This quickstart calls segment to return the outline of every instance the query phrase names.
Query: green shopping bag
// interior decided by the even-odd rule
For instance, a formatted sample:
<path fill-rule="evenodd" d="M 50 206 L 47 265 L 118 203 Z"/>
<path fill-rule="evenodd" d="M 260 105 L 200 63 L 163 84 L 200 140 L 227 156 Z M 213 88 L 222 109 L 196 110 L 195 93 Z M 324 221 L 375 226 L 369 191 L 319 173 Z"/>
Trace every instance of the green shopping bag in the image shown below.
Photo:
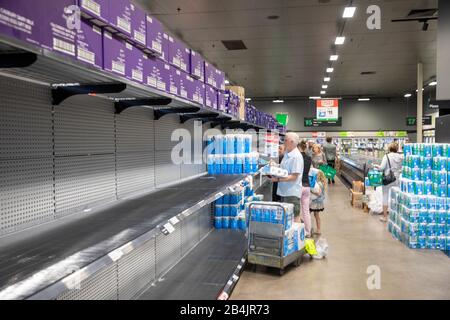
<path fill-rule="evenodd" d="M 336 170 L 330 166 L 326 165 L 321 165 L 319 168 L 324 174 L 328 179 L 334 179 L 334 178 L 336 174 Z"/>

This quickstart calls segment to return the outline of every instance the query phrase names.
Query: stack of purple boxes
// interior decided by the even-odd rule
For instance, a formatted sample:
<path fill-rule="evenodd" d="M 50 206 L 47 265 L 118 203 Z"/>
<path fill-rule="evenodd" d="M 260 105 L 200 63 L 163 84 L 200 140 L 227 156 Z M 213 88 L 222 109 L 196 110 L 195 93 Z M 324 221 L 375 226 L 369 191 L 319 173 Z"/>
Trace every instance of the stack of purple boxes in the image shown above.
<path fill-rule="evenodd" d="M 230 90 L 225 90 L 224 94 L 223 94 L 225 105 L 224 104 L 224 109 L 220 109 L 218 110 L 224 111 L 236 117 L 238 116 L 238 110 L 240 103 L 240 99 L 238 95 L 232 91 Z"/>
<path fill-rule="evenodd" d="M 130 80 L 185 99 L 237 116 L 238 104 L 235 97 L 225 91 L 225 74 L 206 61 L 200 54 L 190 49 L 179 40 L 165 33 L 162 24 L 132 1 L 128 0 L 46 0 L 39 1 L 19 0 L 12 1 L 0 0 L 0 34 L 70 57 L 95 68 L 100 68 Z M 246 118 L 270 125 L 270 121 L 257 116 L 252 108 L 246 114 Z M 79 11 L 81 15 L 81 20 L 76 18 Z"/>

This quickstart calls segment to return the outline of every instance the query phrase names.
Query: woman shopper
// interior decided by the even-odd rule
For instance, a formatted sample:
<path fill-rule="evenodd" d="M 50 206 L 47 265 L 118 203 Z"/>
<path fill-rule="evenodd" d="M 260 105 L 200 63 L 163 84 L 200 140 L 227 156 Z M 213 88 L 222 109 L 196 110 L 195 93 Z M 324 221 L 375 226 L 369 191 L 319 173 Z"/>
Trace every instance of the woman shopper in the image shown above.
<path fill-rule="evenodd" d="M 315 144 L 312 149 L 313 150 L 312 159 L 312 164 L 314 168 L 319 169 L 320 166 L 326 164 L 327 162 L 326 157 L 325 159 L 325 154 L 322 152 L 321 147 L 319 144 Z"/>
<path fill-rule="evenodd" d="M 381 165 L 376 167 L 383 172 L 385 177 L 391 176 L 391 172 L 396 180 L 387 185 L 382 185 L 383 201 L 383 216 L 379 221 L 385 222 L 387 221 L 388 209 L 388 202 L 389 192 L 392 187 L 399 185 L 399 178 L 402 168 L 403 155 L 398 153 L 399 145 L 394 142 L 389 145 L 388 149 L 388 153 L 383 157 Z"/>
<path fill-rule="evenodd" d="M 316 221 L 316 226 L 317 230 L 315 234 L 321 236 L 321 214 L 324 210 L 325 191 L 325 187 L 327 184 L 327 179 L 322 171 L 318 170 L 317 175 L 317 179 L 314 188 L 311 189 L 310 212 L 313 213 Z"/>
<path fill-rule="evenodd" d="M 303 157 L 304 167 L 302 178 L 302 189 L 300 201 L 301 205 L 301 213 L 302 211 L 301 217 L 305 226 L 306 237 L 311 237 L 311 217 L 309 209 L 310 199 L 310 190 L 309 173 L 311 166 L 312 161 L 310 157 L 306 154 L 307 146 L 306 141 L 302 140 L 299 144 L 299 149 Z"/>
<path fill-rule="evenodd" d="M 336 153 L 336 147 L 337 146 L 332 143 L 332 138 L 327 136 L 326 141 L 326 142 L 323 146 L 324 151 L 328 166 L 330 166 L 335 169 Z M 335 181 L 334 178 L 332 179 L 328 179 L 328 184 L 333 183 L 334 185 Z"/>

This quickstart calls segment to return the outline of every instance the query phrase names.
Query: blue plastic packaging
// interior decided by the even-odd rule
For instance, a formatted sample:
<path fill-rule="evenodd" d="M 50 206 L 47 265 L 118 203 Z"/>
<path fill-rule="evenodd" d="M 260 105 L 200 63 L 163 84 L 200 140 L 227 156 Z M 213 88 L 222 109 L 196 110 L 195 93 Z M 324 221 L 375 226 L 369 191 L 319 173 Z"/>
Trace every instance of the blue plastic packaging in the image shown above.
<path fill-rule="evenodd" d="M 420 165 L 421 169 L 430 170 L 433 168 L 433 158 L 429 157 L 421 157 L 420 160 Z"/>
<path fill-rule="evenodd" d="M 219 154 L 221 155 L 224 153 L 223 144 L 224 137 L 221 135 L 216 135 L 218 136 L 214 136 L 214 154 L 219 155 Z"/>
<path fill-rule="evenodd" d="M 404 156 L 412 155 L 412 145 L 410 144 L 405 144 L 403 147 Z"/>
<path fill-rule="evenodd" d="M 207 154 L 210 155 L 214 154 L 215 152 L 214 141 L 214 139 L 215 141 L 214 136 L 208 136 L 207 139 Z"/>
<path fill-rule="evenodd" d="M 234 170 L 235 166 L 235 155 L 231 154 L 229 154 L 226 156 L 227 170 L 227 174 L 235 174 Z"/>
<path fill-rule="evenodd" d="M 231 218 L 230 219 L 230 228 L 234 230 L 238 230 L 238 219 L 237 217 L 233 217 Z"/>
<path fill-rule="evenodd" d="M 442 170 L 445 171 L 447 170 L 447 158 L 443 157 L 434 157 L 433 160 L 433 170 L 442 171 Z"/>
<path fill-rule="evenodd" d="M 245 156 L 244 163 L 244 173 L 248 174 L 251 173 L 251 156 L 250 154 L 246 154 Z"/>
<path fill-rule="evenodd" d="M 231 201 L 231 195 L 229 194 L 225 194 L 222 198 L 222 204 L 225 205 L 229 205 Z"/>
<path fill-rule="evenodd" d="M 230 205 L 223 205 L 222 209 L 222 213 L 223 217 L 229 217 L 230 215 Z"/>
<path fill-rule="evenodd" d="M 245 152 L 245 148 L 244 135 L 240 134 L 238 135 L 236 135 L 235 139 L 236 149 L 237 150 L 235 150 L 237 154 L 243 154 Z"/>
<path fill-rule="evenodd" d="M 225 217 L 225 215 L 222 219 L 222 228 L 225 229 L 229 229 L 230 227 L 230 217 Z"/>
<path fill-rule="evenodd" d="M 229 216 L 232 217 L 236 217 L 238 215 L 239 209 L 237 204 L 235 205 L 230 205 L 229 208 Z"/>
<path fill-rule="evenodd" d="M 246 226 L 245 219 L 239 218 L 238 221 L 238 228 L 241 230 L 245 230 L 246 228 Z"/>
<path fill-rule="evenodd" d="M 215 217 L 214 221 L 214 225 L 216 229 L 222 229 L 223 225 L 222 224 L 222 217 Z"/>
<path fill-rule="evenodd" d="M 250 153 L 252 149 L 252 136 L 250 135 L 245 135 L 244 150 L 245 153 Z"/>
<path fill-rule="evenodd" d="M 220 217 L 223 216 L 223 206 L 221 205 L 215 205 L 215 215 L 216 217 Z"/>
<path fill-rule="evenodd" d="M 235 147 L 236 144 L 235 139 L 235 135 L 228 135 L 226 136 L 227 142 L 227 147 L 226 152 L 228 155 L 237 153 L 236 152 Z"/>
<path fill-rule="evenodd" d="M 208 155 L 207 158 L 207 166 L 208 174 L 212 175 L 216 174 L 215 157 L 214 155 Z"/>
<path fill-rule="evenodd" d="M 422 152 L 425 157 L 432 157 L 433 154 L 432 149 L 432 145 L 430 144 L 424 144 L 423 148 L 423 152 Z"/>
<path fill-rule="evenodd" d="M 434 144 L 432 145 L 433 157 L 443 157 L 444 155 L 443 150 L 444 152 L 444 149 L 442 144 Z"/>
<path fill-rule="evenodd" d="M 235 171 L 234 169 L 235 174 L 242 174 L 243 172 L 244 159 L 245 159 L 243 154 L 237 154 L 235 160 Z"/>
<path fill-rule="evenodd" d="M 424 193 L 425 195 L 429 195 L 429 196 L 433 195 L 433 183 L 430 181 L 428 181 L 424 183 Z"/>
<path fill-rule="evenodd" d="M 420 170 L 420 156 L 416 155 L 412 155 L 414 156 L 411 156 L 411 168 L 419 168 Z"/>
<path fill-rule="evenodd" d="M 420 174 L 420 180 L 425 181 L 423 182 L 432 181 L 432 170 L 426 169 L 421 169 Z"/>

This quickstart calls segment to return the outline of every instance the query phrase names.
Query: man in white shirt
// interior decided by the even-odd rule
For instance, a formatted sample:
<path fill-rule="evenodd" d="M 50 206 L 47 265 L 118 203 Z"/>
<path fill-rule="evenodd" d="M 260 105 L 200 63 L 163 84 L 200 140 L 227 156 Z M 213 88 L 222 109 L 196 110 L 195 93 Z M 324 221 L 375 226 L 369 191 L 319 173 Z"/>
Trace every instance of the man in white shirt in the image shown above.
<path fill-rule="evenodd" d="M 278 182 L 277 195 L 281 196 L 282 200 L 280 201 L 287 203 L 292 203 L 294 207 L 295 222 L 300 222 L 300 200 L 302 188 L 302 179 L 304 163 L 303 158 L 297 147 L 300 139 L 296 133 L 288 132 L 285 137 L 285 153 L 282 161 L 280 167 L 288 171 L 288 176 L 284 178 L 272 178 L 272 182 Z"/>

